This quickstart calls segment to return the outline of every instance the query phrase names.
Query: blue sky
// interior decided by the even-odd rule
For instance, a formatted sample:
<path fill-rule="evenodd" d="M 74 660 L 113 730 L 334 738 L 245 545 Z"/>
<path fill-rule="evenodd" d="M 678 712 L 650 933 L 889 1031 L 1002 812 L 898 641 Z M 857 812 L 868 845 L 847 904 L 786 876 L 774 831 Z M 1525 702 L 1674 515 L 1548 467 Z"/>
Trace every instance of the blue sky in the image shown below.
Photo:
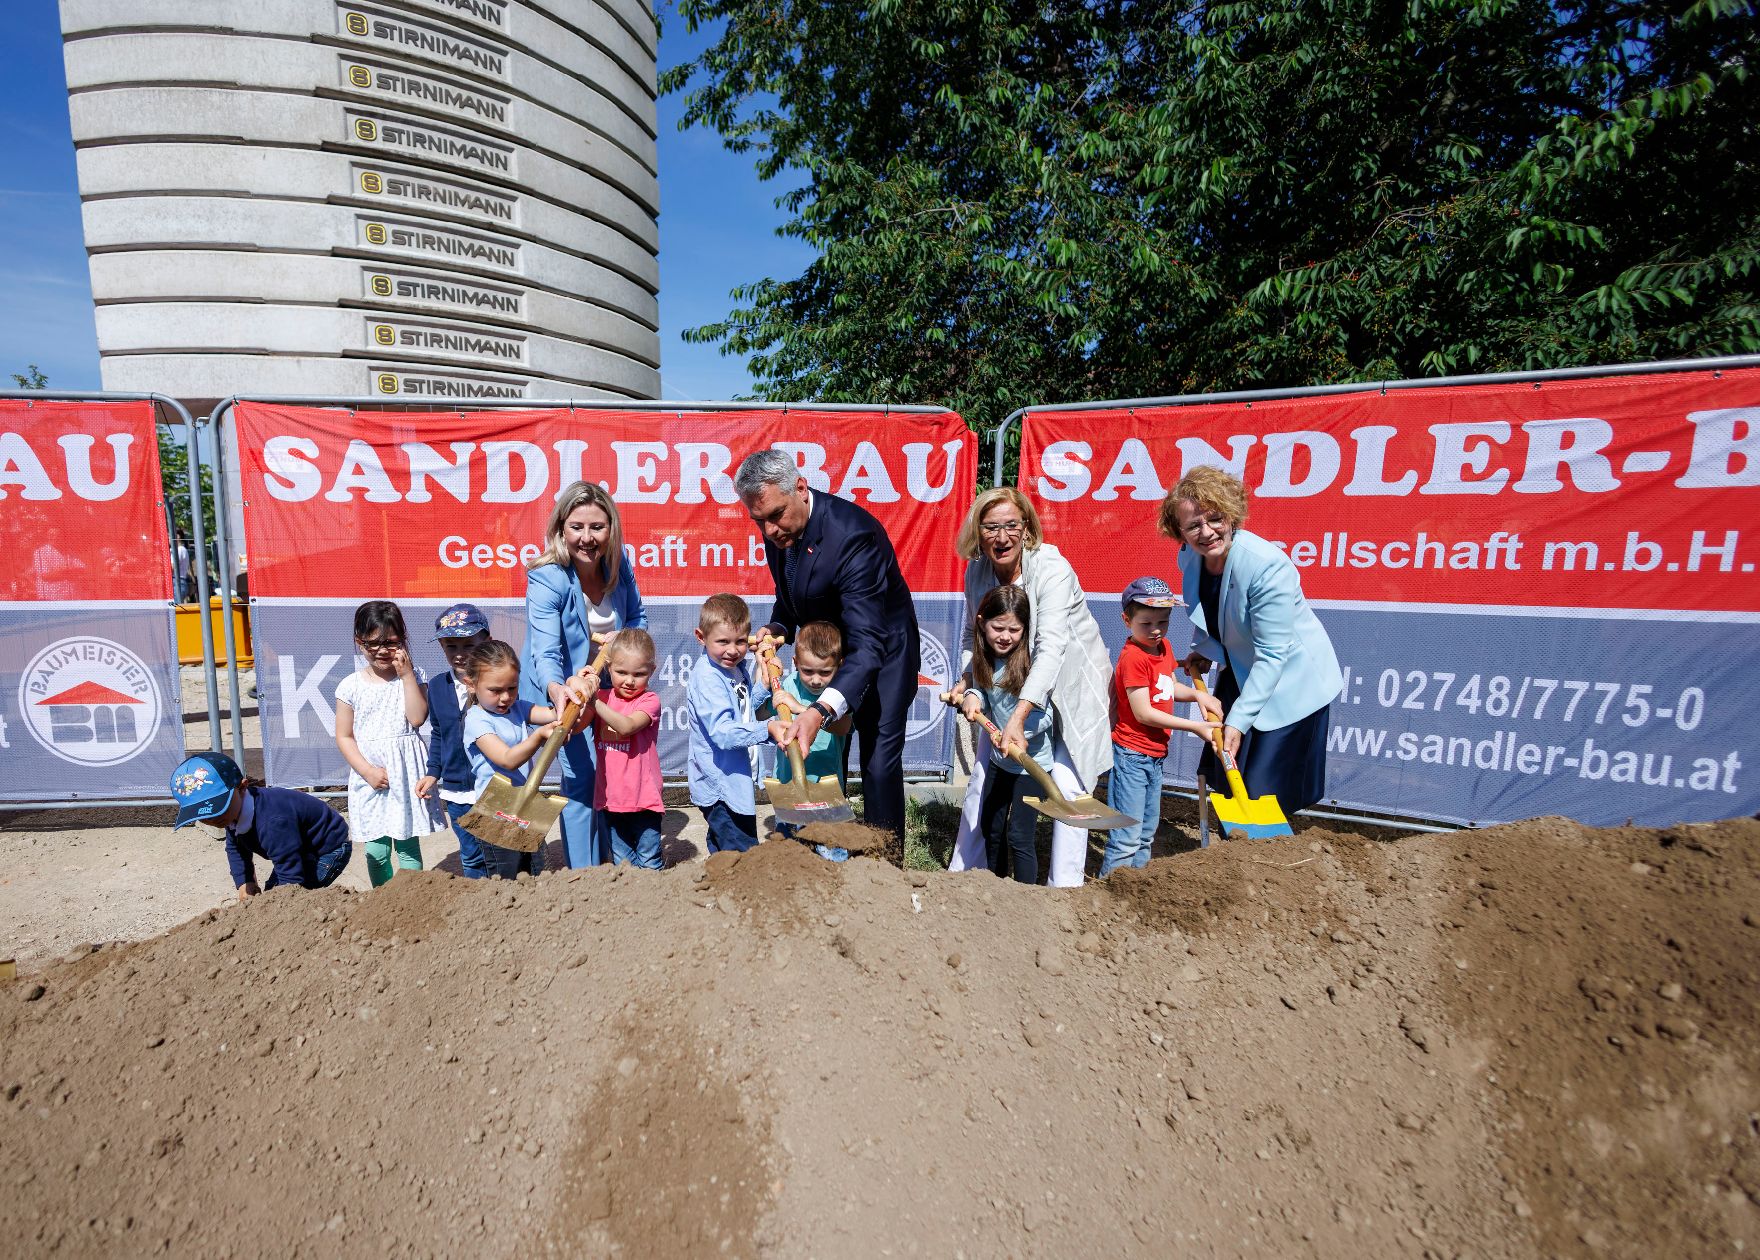
<path fill-rule="evenodd" d="M 101 384 L 66 100 L 58 11 L 52 0 L 34 0 L 15 7 L 6 74 L 0 77 L 0 387 L 11 387 L 10 374 L 37 363 L 56 389 L 96 389 Z M 782 186 L 759 184 L 749 158 L 726 153 L 712 132 L 678 132 L 681 101 L 671 97 L 660 101 L 658 147 L 662 206 L 660 311 L 663 398 L 724 399 L 752 391 L 742 360 L 721 356 L 714 346 L 689 346 L 679 338 L 680 329 L 718 319 L 732 308 L 728 293 L 734 286 L 767 276 L 782 278 L 800 273 L 812 256 L 806 246 L 774 235 L 782 216 L 773 203 Z M 707 35 L 691 36 L 668 4 L 659 51 L 662 67 L 689 58 L 708 44 Z"/>

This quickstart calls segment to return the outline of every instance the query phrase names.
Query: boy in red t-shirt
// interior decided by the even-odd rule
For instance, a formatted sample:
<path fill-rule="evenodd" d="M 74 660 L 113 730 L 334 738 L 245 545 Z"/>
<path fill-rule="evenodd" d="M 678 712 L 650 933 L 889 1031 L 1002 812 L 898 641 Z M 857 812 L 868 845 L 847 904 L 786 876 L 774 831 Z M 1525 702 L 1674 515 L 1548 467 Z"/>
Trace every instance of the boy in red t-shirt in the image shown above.
<path fill-rule="evenodd" d="M 1135 826 L 1110 830 L 1100 873 L 1102 878 L 1118 868 L 1146 866 L 1159 822 L 1163 769 L 1172 730 L 1187 731 L 1207 739 L 1223 717 L 1218 701 L 1174 680 L 1178 661 L 1165 639 L 1172 608 L 1180 603 L 1165 582 L 1152 576 L 1133 580 L 1123 594 L 1123 619 L 1129 631 L 1114 672 L 1113 764 L 1109 786 L 1109 803 L 1115 811 L 1142 820 Z M 1175 702 L 1196 702 L 1214 721 L 1191 720 L 1174 716 Z"/>

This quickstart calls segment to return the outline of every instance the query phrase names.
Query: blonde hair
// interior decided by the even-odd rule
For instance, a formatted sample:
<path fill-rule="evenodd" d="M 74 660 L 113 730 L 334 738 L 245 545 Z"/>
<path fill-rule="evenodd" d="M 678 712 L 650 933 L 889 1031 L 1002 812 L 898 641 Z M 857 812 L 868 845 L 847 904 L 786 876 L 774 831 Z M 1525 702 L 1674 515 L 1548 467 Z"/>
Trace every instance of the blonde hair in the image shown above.
<path fill-rule="evenodd" d="M 605 570 L 605 590 L 607 594 L 616 587 L 619 580 L 623 555 L 623 539 L 619 511 L 610 493 L 596 483 L 579 480 L 566 488 L 557 499 L 546 526 L 546 550 L 527 565 L 529 570 L 552 564 L 567 568 L 573 563 L 564 532 L 566 521 L 575 511 L 584 506 L 597 506 L 607 517 L 609 525 L 606 551 L 603 562 Z"/>
<path fill-rule="evenodd" d="M 1187 471 L 1178 483 L 1168 491 L 1159 508 L 1158 523 L 1160 532 L 1169 538 L 1182 539 L 1176 511 L 1177 504 L 1182 501 L 1192 502 L 1200 512 L 1217 512 L 1227 519 L 1233 528 L 1239 528 L 1248 517 L 1248 498 L 1245 485 L 1240 479 L 1222 469 L 1211 466 L 1198 466 Z"/>
<path fill-rule="evenodd" d="M 656 658 L 656 649 L 653 639 L 646 630 L 636 627 L 626 627 L 613 635 L 606 645 L 609 660 L 623 653 L 633 654 L 646 663 L 653 664 Z"/>
<path fill-rule="evenodd" d="M 818 659 L 835 665 L 840 664 L 843 658 L 843 641 L 841 633 L 833 623 L 817 621 L 803 624 L 796 633 L 795 643 L 796 655 L 804 652 Z"/>
<path fill-rule="evenodd" d="M 996 506 L 1005 502 L 1013 505 L 1020 512 L 1023 524 L 1023 549 L 1036 550 L 1042 544 L 1042 527 L 1036 511 L 1026 496 L 1015 487 L 1003 486 L 982 492 L 976 498 L 955 542 L 957 553 L 968 561 L 979 553 L 981 535 L 980 528 L 983 518 Z"/>
<path fill-rule="evenodd" d="M 730 593 L 719 593 L 708 598 L 701 608 L 699 618 L 699 631 L 705 635 L 714 629 L 723 626 L 739 631 L 749 632 L 752 622 L 749 605 L 739 595 Z"/>

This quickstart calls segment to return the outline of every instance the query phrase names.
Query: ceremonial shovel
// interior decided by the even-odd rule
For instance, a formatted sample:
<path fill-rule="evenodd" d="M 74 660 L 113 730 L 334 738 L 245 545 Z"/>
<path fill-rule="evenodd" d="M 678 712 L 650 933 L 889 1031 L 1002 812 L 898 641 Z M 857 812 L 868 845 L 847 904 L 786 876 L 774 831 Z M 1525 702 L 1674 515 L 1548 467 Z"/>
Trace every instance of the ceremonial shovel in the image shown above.
<path fill-rule="evenodd" d="M 1209 793 L 1209 800 L 1226 835 L 1233 838 L 1270 838 L 1293 835 L 1293 830 L 1284 815 L 1274 794 L 1250 799 L 1233 757 L 1225 751 L 1221 728 L 1217 728 L 1212 735 L 1214 751 L 1225 772 L 1233 796 L 1215 792 Z M 1205 689 L 1203 678 L 1194 676 L 1194 687 L 1202 694 Z"/>
<path fill-rule="evenodd" d="M 1136 826 L 1141 821 L 1116 811 L 1090 794 L 1074 798 L 1066 798 L 1047 772 L 1032 758 L 1023 752 L 1010 751 L 1009 755 L 1033 777 L 1045 793 L 1043 798 L 1022 798 L 1029 807 L 1057 821 L 1090 830 L 1106 830 Z M 986 715 L 979 713 L 971 717 L 971 721 L 985 730 L 997 750 L 1003 747 L 1002 733 Z M 959 701 L 950 693 L 944 693 L 941 699 L 951 707 L 959 709 Z"/>
<path fill-rule="evenodd" d="M 459 820 L 462 828 L 485 843 L 523 853 L 537 852 L 552 825 L 558 820 L 567 801 L 563 796 L 542 794 L 541 784 L 559 750 L 570 737 L 581 706 L 571 699 L 564 709 L 556 730 L 546 739 L 524 784 L 515 786 L 505 774 L 495 773 L 469 812 Z M 587 672 L 598 673 L 608 660 L 609 646 L 603 643 Z M 606 636 L 594 636 L 602 642 Z"/>
<path fill-rule="evenodd" d="M 764 787 L 777 821 L 797 826 L 815 823 L 840 823 L 854 821 L 854 809 L 844 797 L 836 777 L 808 780 L 798 741 L 790 741 L 785 749 L 791 769 L 791 780 L 785 784 L 775 777 L 765 778 Z M 765 647 L 760 654 L 760 664 L 771 677 L 771 701 L 782 721 L 792 723 L 794 716 L 788 697 L 781 687 L 782 669 L 771 648 Z"/>

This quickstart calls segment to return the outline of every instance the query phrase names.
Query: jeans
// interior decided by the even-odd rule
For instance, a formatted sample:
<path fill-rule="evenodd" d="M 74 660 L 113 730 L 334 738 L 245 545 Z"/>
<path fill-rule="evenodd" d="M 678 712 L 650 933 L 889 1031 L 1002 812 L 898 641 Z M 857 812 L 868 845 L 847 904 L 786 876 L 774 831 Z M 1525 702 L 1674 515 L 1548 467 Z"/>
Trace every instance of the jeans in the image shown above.
<path fill-rule="evenodd" d="M 478 840 L 484 863 L 484 873 L 487 878 L 515 879 L 521 872 L 536 876 L 543 871 L 542 843 L 532 854 L 498 846 Z"/>
<path fill-rule="evenodd" d="M 342 873 L 352 856 L 353 843 L 345 841 L 333 849 L 319 856 L 315 866 L 313 888 L 323 888 L 330 886 Z"/>
<path fill-rule="evenodd" d="M 729 851 L 745 852 L 756 846 L 757 839 L 755 814 L 736 813 L 725 802 L 716 802 L 702 808 L 708 827 L 708 848 L 711 853 Z"/>
<path fill-rule="evenodd" d="M 1154 757 L 1124 747 L 1114 742 L 1108 803 L 1115 811 L 1141 820 L 1137 825 L 1109 831 L 1100 875 L 1104 877 L 1120 867 L 1140 868 L 1146 865 L 1159 824 L 1165 757 Z"/>
<path fill-rule="evenodd" d="M 1024 796 L 1040 792 L 1037 783 L 1025 773 L 1012 773 L 992 763 L 979 810 L 989 869 L 1000 878 L 1008 873 L 1012 856 L 1013 880 L 1028 884 L 1037 883 L 1036 811 L 1024 803 Z"/>
<path fill-rule="evenodd" d="M 443 800 L 444 807 L 459 845 L 460 866 L 465 878 L 483 878 L 486 873 L 485 863 L 477 838 L 460 825 L 460 820 L 473 806 L 469 804 Z"/>
<path fill-rule="evenodd" d="M 612 860 L 617 865 L 632 864 L 640 868 L 658 870 L 662 868 L 662 811 L 643 810 L 627 812 L 603 811 L 610 832 Z"/>
<path fill-rule="evenodd" d="M 385 884 L 394 876 L 393 854 L 395 850 L 395 869 L 422 870 L 422 864 L 419 837 L 395 839 L 391 837 L 380 837 L 365 842 L 366 862 L 370 883 L 375 887 Z"/>

